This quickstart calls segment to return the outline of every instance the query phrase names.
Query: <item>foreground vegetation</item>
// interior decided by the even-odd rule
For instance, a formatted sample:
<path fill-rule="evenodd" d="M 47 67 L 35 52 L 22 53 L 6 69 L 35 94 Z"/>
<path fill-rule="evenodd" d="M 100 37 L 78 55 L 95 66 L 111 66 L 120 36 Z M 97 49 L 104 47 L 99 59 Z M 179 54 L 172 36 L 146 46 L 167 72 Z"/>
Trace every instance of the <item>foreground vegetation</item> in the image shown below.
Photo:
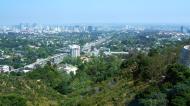
<path fill-rule="evenodd" d="M 190 105 L 190 69 L 182 65 L 178 64 L 179 57 L 179 53 L 181 46 L 173 46 L 169 47 L 160 49 L 152 49 L 149 54 L 137 53 L 121 59 L 120 56 L 112 56 L 108 57 L 104 56 L 96 57 L 92 57 L 91 61 L 84 63 L 79 59 L 66 58 L 63 62 L 69 63 L 75 65 L 79 68 L 76 75 L 71 74 L 69 75 L 63 72 L 57 71 L 55 66 L 48 65 L 43 68 L 40 68 L 28 73 L 20 73 L 0 74 L 0 106 L 13 106 L 26 106 L 24 105 L 30 106 L 34 105 L 45 106 L 57 106 L 61 105 L 66 106 L 91 106 L 95 105 L 102 106 L 102 105 L 109 106 L 114 105 L 118 106 L 122 105 L 137 106 L 167 106 L 165 105 L 174 106 L 186 106 Z"/>

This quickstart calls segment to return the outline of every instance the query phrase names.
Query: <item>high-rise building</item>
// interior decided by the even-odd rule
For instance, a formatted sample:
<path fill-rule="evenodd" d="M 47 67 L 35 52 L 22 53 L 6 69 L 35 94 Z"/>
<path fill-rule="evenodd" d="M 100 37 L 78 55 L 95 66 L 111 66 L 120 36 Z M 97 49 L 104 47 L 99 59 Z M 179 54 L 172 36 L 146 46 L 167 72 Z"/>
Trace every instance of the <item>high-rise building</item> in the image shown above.
<path fill-rule="evenodd" d="M 190 45 L 186 45 L 186 47 L 185 45 L 181 52 L 180 62 L 184 65 L 188 66 L 189 68 L 190 66 Z"/>
<path fill-rule="evenodd" d="M 184 28 L 185 27 L 181 26 L 180 31 L 182 33 L 184 33 Z"/>
<path fill-rule="evenodd" d="M 89 31 L 87 32 L 92 32 L 93 31 L 93 27 L 92 26 L 88 26 L 87 30 Z"/>
<path fill-rule="evenodd" d="M 70 48 L 71 52 L 70 50 L 71 54 L 71 56 L 74 57 L 79 57 L 80 55 L 80 46 L 78 45 L 71 45 Z"/>

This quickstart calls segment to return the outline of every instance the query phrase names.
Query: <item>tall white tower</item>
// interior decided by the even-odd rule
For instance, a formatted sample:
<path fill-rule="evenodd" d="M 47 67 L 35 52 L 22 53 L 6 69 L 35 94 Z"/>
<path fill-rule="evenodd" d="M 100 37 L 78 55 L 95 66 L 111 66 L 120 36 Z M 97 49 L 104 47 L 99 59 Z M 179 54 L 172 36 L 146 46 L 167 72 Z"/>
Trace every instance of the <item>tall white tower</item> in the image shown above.
<path fill-rule="evenodd" d="M 71 52 L 71 56 L 74 57 L 79 57 L 80 55 L 80 46 L 78 45 L 71 45 L 70 48 Z"/>

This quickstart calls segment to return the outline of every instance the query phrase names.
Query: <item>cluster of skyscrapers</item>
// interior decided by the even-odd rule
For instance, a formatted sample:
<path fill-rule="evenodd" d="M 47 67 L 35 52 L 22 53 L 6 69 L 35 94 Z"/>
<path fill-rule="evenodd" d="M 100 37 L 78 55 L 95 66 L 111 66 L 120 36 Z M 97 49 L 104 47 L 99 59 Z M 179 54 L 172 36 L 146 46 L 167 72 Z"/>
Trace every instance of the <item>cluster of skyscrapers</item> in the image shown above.
<path fill-rule="evenodd" d="M 96 31 L 97 29 L 96 27 L 85 25 L 80 25 L 68 26 L 52 25 L 47 25 L 31 24 L 26 24 L 22 23 L 18 25 L 8 26 L 0 26 L 0 33 L 15 33 L 28 34 L 32 34 L 47 33 L 55 33 L 68 32 L 72 33 L 73 32 L 89 32 Z"/>

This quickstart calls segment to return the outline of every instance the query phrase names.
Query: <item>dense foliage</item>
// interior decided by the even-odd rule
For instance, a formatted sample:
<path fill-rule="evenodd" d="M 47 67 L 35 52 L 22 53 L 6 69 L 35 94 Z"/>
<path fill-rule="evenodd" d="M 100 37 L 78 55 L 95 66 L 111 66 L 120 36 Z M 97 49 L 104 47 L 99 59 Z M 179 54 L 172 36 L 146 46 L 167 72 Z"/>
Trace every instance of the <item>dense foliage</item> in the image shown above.
<path fill-rule="evenodd" d="M 169 65 L 167 68 L 166 77 L 163 81 L 157 84 L 153 84 L 148 87 L 145 91 L 138 95 L 136 99 L 138 100 L 139 104 L 139 105 L 148 106 L 164 106 L 168 105 L 175 106 L 189 106 L 190 104 L 190 82 L 190 69 L 178 64 L 172 64 L 174 65 Z"/>
<path fill-rule="evenodd" d="M 50 105 L 77 106 L 75 105 L 84 106 L 91 106 L 96 105 L 100 106 L 105 105 L 110 105 L 151 106 L 180 106 L 178 105 L 186 106 L 190 105 L 190 69 L 182 65 L 178 64 L 179 48 L 181 48 L 177 46 L 175 47 L 158 49 L 154 49 L 150 50 L 149 54 L 137 53 L 124 58 L 119 56 L 109 56 L 91 57 L 89 62 L 83 62 L 78 58 L 74 58 L 68 57 L 63 60 L 63 63 L 71 64 L 77 66 L 78 68 L 76 75 L 72 74 L 68 74 L 63 71 L 57 71 L 56 66 L 47 65 L 43 68 L 39 68 L 31 72 L 27 73 L 19 73 L 1 74 L 0 77 L 0 105 L 4 104 L 11 105 L 19 106 L 30 105 L 42 105 L 46 106 Z"/>
<path fill-rule="evenodd" d="M 26 100 L 24 98 L 17 96 L 19 95 L 15 95 L 11 94 L 13 95 L 0 96 L 0 101 L 1 99 L 0 106 L 25 106 L 26 104 Z"/>

